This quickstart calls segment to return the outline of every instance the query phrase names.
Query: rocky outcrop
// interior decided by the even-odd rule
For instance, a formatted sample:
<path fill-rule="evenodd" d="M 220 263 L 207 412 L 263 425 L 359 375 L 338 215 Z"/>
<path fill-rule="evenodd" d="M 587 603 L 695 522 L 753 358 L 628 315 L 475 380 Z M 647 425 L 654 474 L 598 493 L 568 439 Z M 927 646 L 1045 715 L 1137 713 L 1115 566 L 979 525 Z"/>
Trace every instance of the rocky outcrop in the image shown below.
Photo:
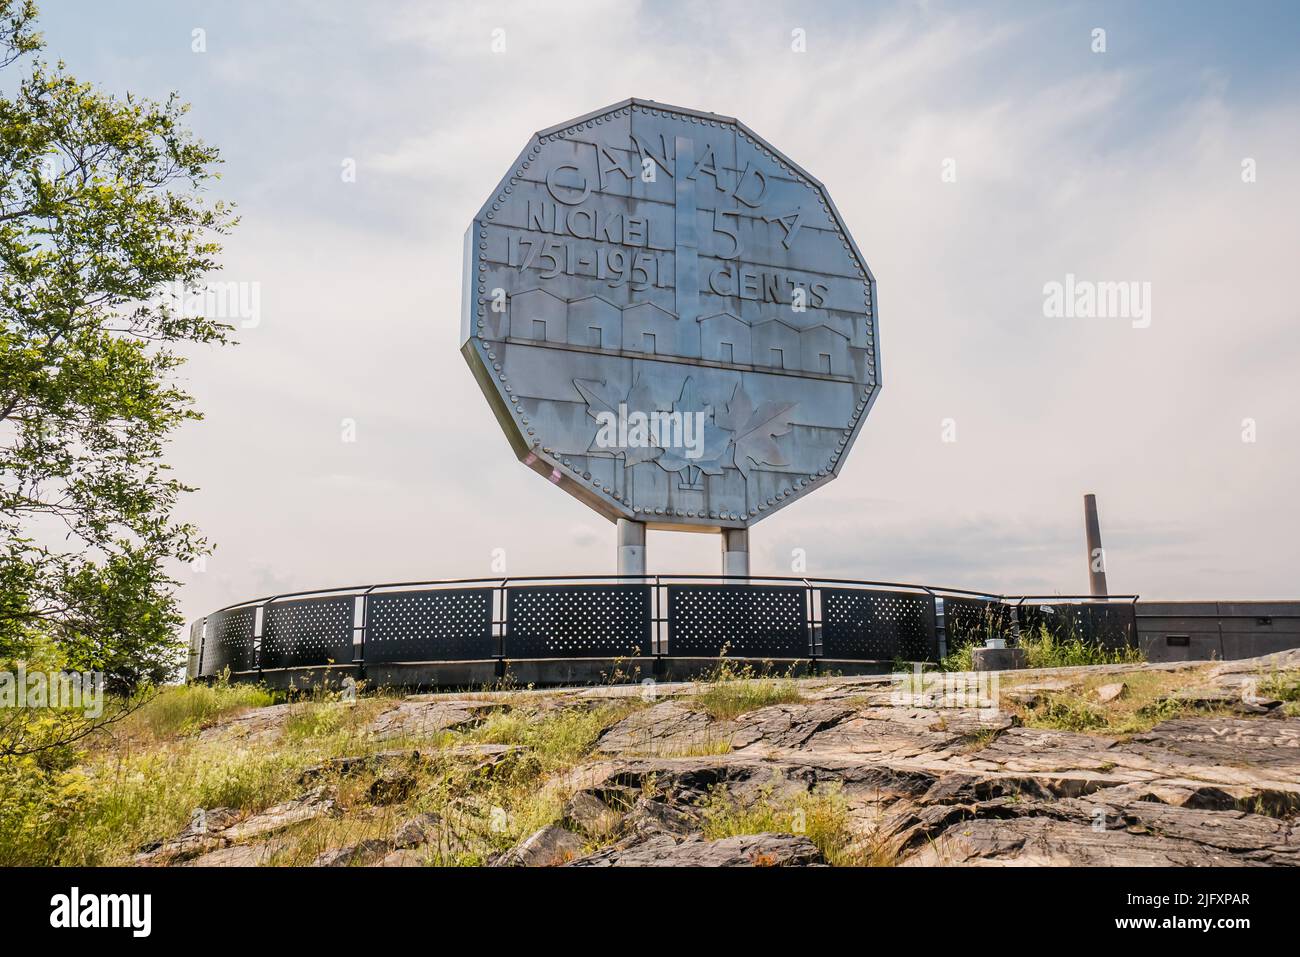
<path fill-rule="evenodd" d="M 707 714 L 675 701 L 665 701 L 634 713 L 606 731 L 600 738 L 597 747 L 600 752 L 615 754 L 633 752 L 640 754 L 673 755 L 685 755 L 693 752 L 728 746 L 733 724 L 712 721 Z"/>
<path fill-rule="evenodd" d="M 665 835 L 657 836 L 624 848 L 606 850 L 575 861 L 572 866 L 673 866 L 704 867 L 771 866 L 808 866 L 826 864 L 818 847 L 805 837 L 775 833 L 761 833 L 711 840 L 695 837 L 679 840 Z"/>
<path fill-rule="evenodd" d="M 590 791 L 582 791 L 574 795 L 566 804 L 563 811 L 563 822 L 572 829 L 586 834 L 595 839 L 603 839 L 616 833 L 621 827 L 624 816 L 599 795 Z"/>
<path fill-rule="evenodd" d="M 422 738 L 444 731 L 470 727 L 480 722 L 484 714 L 493 710 L 494 705 L 485 701 L 419 696 L 414 696 L 403 701 L 382 713 L 371 722 L 369 730 L 377 739 Z"/>
<path fill-rule="evenodd" d="M 555 866 L 569 862 L 581 853 L 584 842 L 578 834 L 558 826 L 547 826 L 534 833 L 495 860 L 493 865 L 508 867 L 514 866 L 537 867 Z"/>
<path fill-rule="evenodd" d="M 1096 795 L 1094 800 L 1071 799 L 1058 803 L 1010 802 L 1005 799 L 961 807 L 959 819 L 931 834 L 903 863 L 909 865 L 1008 864 L 1108 866 L 1244 866 L 1300 864 L 1300 844 L 1290 824 L 1267 816 L 1239 811 L 1213 811 L 1171 806 L 1143 800 L 1119 801 Z"/>
<path fill-rule="evenodd" d="M 859 842 L 884 849 L 885 859 L 912 865 L 1080 864 L 1085 865 L 1300 865 L 1300 720 L 1248 693 L 1269 668 L 1300 666 L 1300 654 L 1292 652 L 1279 661 L 1211 666 L 1183 693 L 1184 715 L 1158 723 L 1148 731 L 1122 736 L 1022 727 L 1012 710 L 957 707 L 950 692 L 908 694 L 877 679 L 841 679 L 808 689 L 805 702 L 762 708 L 729 722 L 713 722 L 683 700 L 664 703 L 634 715 L 602 737 L 599 775 L 587 778 L 584 805 L 607 821 L 590 796 L 602 787 L 657 782 L 657 798 L 641 801 L 618 821 L 614 845 L 574 863 L 686 863 L 706 853 L 698 809 L 708 794 L 721 787 L 739 805 L 834 789 L 845 804 Z M 1147 670 L 1141 666 L 1111 666 L 1031 676 L 1006 697 L 1022 706 L 1060 692 L 1080 692 L 1090 674 L 1115 672 L 1119 680 L 1099 685 L 1089 698 L 1102 704 L 1125 700 L 1130 692 L 1121 672 Z M 685 744 L 726 737 L 729 753 L 691 756 Z"/>
<path fill-rule="evenodd" d="M 597 739 L 585 759 L 538 780 L 542 806 L 559 810 L 555 820 L 503 852 L 496 808 L 476 788 L 539 772 L 539 756 L 523 745 L 477 743 L 445 732 L 472 730 L 496 708 L 519 708 L 538 721 L 562 708 L 592 708 L 637 692 L 618 688 L 408 698 L 385 709 L 367 727 L 375 739 L 419 745 L 322 760 L 301 773 L 302 796 L 251 815 L 220 808 L 206 811 L 178 835 L 140 850 L 142 864 L 249 865 L 273 863 L 286 847 L 284 835 L 300 823 L 339 812 L 331 782 L 337 782 L 367 821 L 406 818 L 391 833 L 320 853 L 317 866 L 414 866 L 465 858 L 506 866 L 806 866 L 834 863 L 967 866 L 1039 865 L 1288 866 L 1300 865 L 1300 721 L 1293 704 L 1268 697 L 1270 671 L 1300 668 L 1300 650 L 1260 660 L 1213 665 L 1109 666 L 1016 673 L 995 702 L 973 702 L 958 680 L 935 686 L 883 676 L 802 679 L 797 702 L 775 704 L 719 721 L 697 704 L 690 684 L 662 686 L 656 703 L 629 706 Z M 1132 725 L 1041 720 L 1065 695 L 1090 722 L 1091 709 L 1151 709 Z M 414 814 L 412 808 L 428 806 L 421 780 L 454 772 L 458 790 L 438 813 Z M 270 736 L 284 713 L 262 719 L 241 715 L 203 735 Z M 802 808 L 834 807 L 836 836 L 805 832 Z M 1127 728 L 1129 733 L 1058 730 L 1058 726 Z"/>
<path fill-rule="evenodd" d="M 397 766 L 418 764 L 421 760 L 421 751 L 409 749 L 391 749 L 368 754 L 341 756 L 310 766 L 302 772 L 299 779 L 301 784 L 310 785 L 322 777 L 329 775 L 345 776 L 378 769 L 387 769 Z"/>
<path fill-rule="evenodd" d="M 297 798 L 269 808 L 230 826 L 220 832 L 221 836 L 232 843 L 258 838 L 284 829 L 292 825 L 337 812 L 334 788 L 327 786 L 321 786 L 306 793 Z"/>
<path fill-rule="evenodd" d="M 323 853 L 312 862 L 312 866 L 336 867 L 365 866 L 377 863 L 386 857 L 392 848 L 387 840 L 371 839 L 354 844 L 329 850 Z"/>
<path fill-rule="evenodd" d="M 732 750 L 751 748 L 777 751 L 803 748 L 813 736 L 834 727 L 853 716 L 855 712 L 853 708 L 831 704 L 799 705 L 788 704 L 763 708 L 737 718 L 738 729 L 729 736 Z"/>
<path fill-rule="evenodd" d="M 443 821 L 438 814 L 424 813 L 405 821 L 396 828 L 389 838 L 373 838 L 325 851 L 312 862 L 312 866 L 423 866 L 431 863 L 432 852 L 429 845 L 438 843 L 443 833 Z"/>
<path fill-rule="evenodd" d="M 297 824 L 337 812 L 333 787 L 320 786 L 294 799 L 243 818 L 231 809 L 221 808 L 196 812 L 187 828 L 173 838 L 146 846 L 135 858 L 135 863 L 145 865 L 174 864 L 193 860 L 196 865 L 240 866 L 266 862 L 278 848 L 255 847 L 251 843 Z M 243 845 L 236 849 L 231 845 Z"/>
<path fill-rule="evenodd" d="M 218 724 L 202 731 L 198 737 L 204 742 L 259 743 L 274 741 L 280 738 L 285 721 L 296 705 L 283 703 L 254 709 L 226 718 Z"/>
<path fill-rule="evenodd" d="M 391 840 L 392 846 L 397 849 L 406 849 L 415 847 L 433 840 L 438 832 L 441 824 L 441 819 L 439 815 L 430 813 L 424 813 L 402 823 L 395 831 Z"/>

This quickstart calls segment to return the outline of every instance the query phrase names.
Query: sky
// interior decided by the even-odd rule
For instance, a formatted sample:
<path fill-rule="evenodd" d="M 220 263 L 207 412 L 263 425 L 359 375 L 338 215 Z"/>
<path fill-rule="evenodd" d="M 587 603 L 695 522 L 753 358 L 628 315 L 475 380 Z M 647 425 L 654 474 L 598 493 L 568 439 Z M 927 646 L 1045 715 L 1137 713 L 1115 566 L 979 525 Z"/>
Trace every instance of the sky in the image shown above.
<path fill-rule="evenodd" d="M 487 576 L 501 555 L 511 576 L 613 573 L 615 527 L 516 461 L 458 350 L 462 233 L 532 132 L 632 96 L 738 117 L 824 183 L 878 280 L 882 391 L 838 479 L 751 529 L 752 572 L 789 575 L 798 549 L 810 575 L 922 583 L 1012 594 L 1077 594 L 1088 589 L 1081 499 L 1097 494 L 1111 591 L 1157 598 L 1293 598 L 1300 565 L 1298 311 L 1292 283 L 1300 238 L 1300 7 L 1283 3 L 555 3 L 135 2 L 115 5 L 43 0 L 46 55 L 114 93 L 187 99 L 193 129 L 225 157 L 213 195 L 236 203 L 242 222 L 225 243 L 220 278 L 258 290 L 258 317 L 233 347 L 195 350 L 181 377 L 206 417 L 179 433 L 168 455 L 178 476 L 200 487 L 181 507 L 217 547 L 202 567 L 179 569 L 181 605 L 189 619 L 254 596 L 351 584 Z M 1050 315 L 1045 289 L 1067 283 L 1132 283 L 1149 294 L 1145 316 Z M 720 568 L 718 535 L 650 533 L 646 561 L 651 573 L 712 573 Z"/>

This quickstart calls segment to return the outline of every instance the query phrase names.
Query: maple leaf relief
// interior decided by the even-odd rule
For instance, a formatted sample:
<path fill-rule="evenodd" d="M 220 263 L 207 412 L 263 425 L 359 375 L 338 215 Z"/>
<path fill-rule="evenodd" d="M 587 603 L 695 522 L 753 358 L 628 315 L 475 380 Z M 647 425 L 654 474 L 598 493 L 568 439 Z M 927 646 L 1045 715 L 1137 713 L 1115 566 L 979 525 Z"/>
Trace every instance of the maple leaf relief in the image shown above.
<path fill-rule="evenodd" d="M 719 425 L 731 433 L 734 450 L 734 464 L 747 478 L 753 465 L 787 466 L 790 462 L 773 439 L 778 436 L 788 433 L 793 425 L 793 411 L 798 403 L 767 401 L 756 406 L 741 386 L 737 385 L 725 412 L 719 418 Z"/>

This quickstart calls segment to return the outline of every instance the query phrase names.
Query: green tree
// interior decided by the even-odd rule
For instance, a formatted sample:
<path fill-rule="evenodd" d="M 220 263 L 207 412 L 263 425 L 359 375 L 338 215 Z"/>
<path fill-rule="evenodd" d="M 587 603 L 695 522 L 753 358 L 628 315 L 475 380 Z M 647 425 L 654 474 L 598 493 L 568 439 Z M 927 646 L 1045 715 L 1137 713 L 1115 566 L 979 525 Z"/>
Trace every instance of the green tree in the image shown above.
<path fill-rule="evenodd" d="M 36 10 L 31 0 L 0 0 L 0 418 L 0 659 L 32 658 L 108 673 L 110 686 L 122 691 L 175 674 L 184 646 L 170 569 L 208 550 L 195 528 L 172 517 L 179 496 L 190 489 L 171 474 L 162 457 L 168 436 L 184 421 L 200 417 L 173 376 L 187 344 L 225 342 L 231 328 L 180 308 L 181 296 L 195 293 L 215 266 L 216 238 L 235 224 L 230 206 L 207 200 L 203 188 L 215 178 L 219 152 L 194 138 L 182 121 L 187 108 L 174 94 L 164 102 L 113 96 L 40 59 L 43 41 L 34 29 Z"/>

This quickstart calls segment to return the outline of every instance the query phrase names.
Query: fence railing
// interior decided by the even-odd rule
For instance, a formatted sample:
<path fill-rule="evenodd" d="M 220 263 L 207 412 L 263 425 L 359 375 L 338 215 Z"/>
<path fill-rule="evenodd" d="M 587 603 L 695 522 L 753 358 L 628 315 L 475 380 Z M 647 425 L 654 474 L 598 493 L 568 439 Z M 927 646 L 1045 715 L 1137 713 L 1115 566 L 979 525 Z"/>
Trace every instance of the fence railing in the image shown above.
<path fill-rule="evenodd" d="M 1135 643 L 1134 595 L 1097 599 L 1084 596 L 1010 596 L 912 584 L 816 578 L 683 575 L 471 579 L 355 586 L 271 596 L 222 608 L 192 625 L 189 674 L 194 677 L 328 666 L 570 658 L 731 658 L 764 660 L 933 661 L 963 645 L 999 635 L 1014 643 L 1023 626 L 1075 630 L 1089 640 L 1110 645 Z"/>

